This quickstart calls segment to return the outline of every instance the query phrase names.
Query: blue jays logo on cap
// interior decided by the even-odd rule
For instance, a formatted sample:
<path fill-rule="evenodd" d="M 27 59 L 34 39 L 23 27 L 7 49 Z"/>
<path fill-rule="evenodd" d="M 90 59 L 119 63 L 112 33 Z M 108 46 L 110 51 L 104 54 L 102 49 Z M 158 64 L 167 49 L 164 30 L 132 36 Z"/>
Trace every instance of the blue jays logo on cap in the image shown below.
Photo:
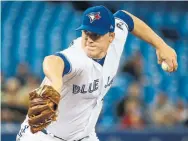
<path fill-rule="evenodd" d="M 93 12 L 91 13 L 90 13 L 87 15 L 90 19 L 90 23 L 91 23 L 96 20 L 99 20 L 101 18 L 100 13 L 101 12 Z"/>
<path fill-rule="evenodd" d="M 88 31 L 102 35 L 103 35 L 109 32 L 114 32 L 115 26 L 115 20 L 113 15 L 111 11 L 105 7 L 103 6 L 94 6 L 89 8 L 84 11 L 83 16 L 82 23 L 80 27 L 75 30 L 84 30 Z"/>

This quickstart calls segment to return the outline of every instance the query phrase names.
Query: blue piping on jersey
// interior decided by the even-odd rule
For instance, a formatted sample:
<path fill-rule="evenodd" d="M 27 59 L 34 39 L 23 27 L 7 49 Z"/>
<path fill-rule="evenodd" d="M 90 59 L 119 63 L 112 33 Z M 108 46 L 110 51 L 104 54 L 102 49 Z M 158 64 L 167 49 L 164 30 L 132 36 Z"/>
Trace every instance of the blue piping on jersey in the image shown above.
<path fill-rule="evenodd" d="M 115 17 L 122 19 L 128 26 L 128 30 L 131 32 L 134 28 L 134 23 L 132 17 L 124 12 L 120 10 L 118 11 L 114 14 L 114 18 Z"/>
<path fill-rule="evenodd" d="M 63 76 L 71 72 L 71 65 L 70 60 L 69 62 L 67 58 L 64 54 L 60 53 L 55 53 L 55 56 L 59 56 L 64 62 L 64 67 Z"/>
<path fill-rule="evenodd" d="M 105 59 L 106 56 L 101 59 L 93 59 L 94 61 L 98 63 L 102 66 L 103 66 Z"/>

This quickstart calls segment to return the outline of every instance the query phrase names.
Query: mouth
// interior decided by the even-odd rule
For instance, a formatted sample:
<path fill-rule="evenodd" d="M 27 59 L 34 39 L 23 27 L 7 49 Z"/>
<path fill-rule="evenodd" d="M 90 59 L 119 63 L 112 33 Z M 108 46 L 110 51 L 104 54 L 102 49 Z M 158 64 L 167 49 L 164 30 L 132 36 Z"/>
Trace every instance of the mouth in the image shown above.
<path fill-rule="evenodd" d="M 96 47 L 94 46 L 86 46 L 86 49 L 92 51 L 96 49 Z"/>

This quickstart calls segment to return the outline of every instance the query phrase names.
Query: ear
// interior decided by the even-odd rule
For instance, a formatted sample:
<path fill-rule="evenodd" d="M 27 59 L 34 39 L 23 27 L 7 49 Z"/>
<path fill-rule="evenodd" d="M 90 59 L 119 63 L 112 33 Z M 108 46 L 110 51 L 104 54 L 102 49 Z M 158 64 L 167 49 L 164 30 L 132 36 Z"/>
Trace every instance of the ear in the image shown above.
<path fill-rule="evenodd" d="M 111 43 L 114 39 L 115 37 L 115 33 L 114 32 L 110 32 L 109 34 L 110 38 L 109 42 Z"/>

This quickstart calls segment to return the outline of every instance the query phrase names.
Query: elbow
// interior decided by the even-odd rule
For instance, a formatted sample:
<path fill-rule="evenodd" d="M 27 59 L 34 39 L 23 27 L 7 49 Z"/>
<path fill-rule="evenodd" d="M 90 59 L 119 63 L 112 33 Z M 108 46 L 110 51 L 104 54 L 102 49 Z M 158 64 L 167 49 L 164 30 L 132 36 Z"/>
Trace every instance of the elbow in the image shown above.
<path fill-rule="evenodd" d="M 51 56 L 46 56 L 43 61 L 43 71 L 46 76 L 48 76 L 50 71 L 52 67 L 52 63 L 53 59 Z"/>
<path fill-rule="evenodd" d="M 46 56 L 44 59 L 43 63 L 47 64 L 48 63 L 52 62 L 52 61 L 54 57 L 55 56 L 49 55 L 51 56 Z"/>

